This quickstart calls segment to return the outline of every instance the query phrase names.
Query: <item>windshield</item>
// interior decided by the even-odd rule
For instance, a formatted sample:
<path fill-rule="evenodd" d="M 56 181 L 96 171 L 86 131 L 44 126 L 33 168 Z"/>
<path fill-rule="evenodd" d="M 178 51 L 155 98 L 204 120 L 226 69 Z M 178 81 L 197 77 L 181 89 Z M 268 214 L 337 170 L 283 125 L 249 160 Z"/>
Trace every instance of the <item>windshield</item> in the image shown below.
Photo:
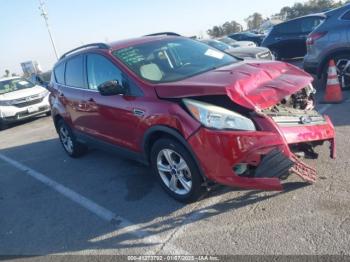
<path fill-rule="evenodd" d="M 213 47 L 222 51 L 224 51 L 232 48 L 232 47 L 225 43 L 215 40 L 204 40 L 203 42 Z"/>
<path fill-rule="evenodd" d="M 0 94 L 8 93 L 11 92 L 28 88 L 30 88 L 34 87 L 34 84 L 25 79 L 21 78 L 15 78 L 17 79 L 4 80 L 0 80 Z"/>
<path fill-rule="evenodd" d="M 113 52 L 113 55 L 120 60 L 135 73 L 142 78 L 151 82 L 160 83 L 177 81 L 215 69 L 238 61 L 233 57 L 219 51 L 211 48 L 207 45 L 194 40 L 182 38 L 180 39 L 169 39 L 127 47 Z"/>

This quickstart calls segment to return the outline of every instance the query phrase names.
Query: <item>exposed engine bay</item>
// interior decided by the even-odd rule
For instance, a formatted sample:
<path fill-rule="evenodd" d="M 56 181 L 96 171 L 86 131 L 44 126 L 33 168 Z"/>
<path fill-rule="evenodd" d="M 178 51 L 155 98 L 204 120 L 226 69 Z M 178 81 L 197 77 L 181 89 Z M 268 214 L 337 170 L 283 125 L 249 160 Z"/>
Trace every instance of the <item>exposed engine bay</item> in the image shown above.
<path fill-rule="evenodd" d="M 288 96 L 281 101 L 281 104 L 287 106 L 285 107 L 290 107 L 295 109 L 306 110 L 310 110 L 314 109 L 315 105 L 315 97 L 316 91 L 312 85 L 310 83 L 310 85 L 302 89 L 298 92 L 289 96 Z"/>
<path fill-rule="evenodd" d="M 274 106 L 261 111 L 271 117 L 278 125 L 285 126 L 305 125 L 310 124 L 314 125 L 326 123 L 324 117 L 315 110 L 315 95 L 316 91 L 311 84 L 310 85 L 296 93 L 286 97 L 278 104 Z"/>

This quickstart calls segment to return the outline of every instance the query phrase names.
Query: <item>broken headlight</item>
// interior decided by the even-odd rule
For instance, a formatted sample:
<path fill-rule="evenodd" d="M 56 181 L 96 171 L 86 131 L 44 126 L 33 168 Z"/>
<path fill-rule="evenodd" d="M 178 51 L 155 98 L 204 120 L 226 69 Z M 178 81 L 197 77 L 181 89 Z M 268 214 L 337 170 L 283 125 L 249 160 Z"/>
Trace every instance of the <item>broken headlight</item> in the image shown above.
<path fill-rule="evenodd" d="M 254 123 L 249 119 L 235 112 L 210 104 L 189 99 L 183 99 L 183 101 L 188 110 L 191 112 L 192 116 L 205 126 L 209 128 L 220 129 L 220 130 L 225 129 L 238 130 L 255 131 L 256 129 Z"/>

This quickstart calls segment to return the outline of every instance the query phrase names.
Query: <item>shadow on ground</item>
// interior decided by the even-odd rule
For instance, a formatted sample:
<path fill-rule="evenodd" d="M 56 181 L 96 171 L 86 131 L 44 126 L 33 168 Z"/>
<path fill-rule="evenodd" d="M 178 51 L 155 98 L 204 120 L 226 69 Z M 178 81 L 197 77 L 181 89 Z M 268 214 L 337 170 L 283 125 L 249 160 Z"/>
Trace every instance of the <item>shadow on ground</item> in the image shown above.
<path fill-rule="evenodd" d="M 107 208 L 119 215 L 119 210 L 125 210 L 121 216 L 131 221 L 139 227 L 139 231 L 150 236 L 158 236 L 163 233 L 169 233 L 183 225 L 189 225 L 201 219 L 211 218 L 223 213 L 231 212 L 233 213 L 240 209 L 299 189 L 307 185 L 303 183 L 286 183 L 284 192 L 264 192 L 252 190 L 246 191 L 240 191 L 221 186 L 217 187 L 202 200 L 189 206 L 178 203 L 166 195 L 160 188 L 154 176 L 150 174 L 149 169 L 137 163 L 101 152 L 95 151 L 91 152 L 94 161 L 87 155 L 86 160 L 82 159 L 77 160 L 66 158 L 57 139 L 53 139 L 1 150 L 0 153 L 15 159 L 43 173 L 50 178 L 79 193 L 98 204 Z M 23 246 L 11 247 L 6 245 L 12 241 L 13 236 L 3 233 L 0 227 L 0 234 L 3 241 L 0 245 L 0 250 L 9 254 L 38 254 L 42 255 L 91 249 L 147 248 L 161 243 L 143 241 L 131 231 L 124 232 L 117 220 L 105 227 L 92 227 L 82 224 L 80 228 L 65 231 L 69 225 L 60 225 L 59 217 L 47 215 L 45 222 L 49 224 L 41 227 L 24 211 L 30 209 L 31 201 L 38 201 L 39 197 L 45 198 L 45 194 L 52 189 L 47 188 L 33 195 L 13 195 L 9 197 L 0 198 L 0 203 L 19 203 L 23 197 L 29 205 L 25 207 L 21 214 L 21 206 L 15 207 L 18 213 L 17 217 L 20 221 L 18 226 L 23 237 L 28 237 L 32 242 L 22 242 Z M 204 208 L 197 208 L 204 202 L 211 198 L 225 194 L 232 191 L 239 192 L 235 197 L 225 199 Z M 54 170 L 60 167 L 55 166 L 55 162 L 60 162 L 61 158 L 68 164 L 60 170 L 62 176 L 55 176 Z M 43 160 L 39 158 L 38 162 L 28 160 L 28 151 L 47 158 Z M 44 161 L 53 161 L 48 163 L 50 172 L 43 171 L 35 165 Z M 55 237 L 67 239 L 67 247 L 59 247 L 55 242 Z M 34 226 L 39 228 L 34 234 L 42 234 L 48 238 L 44 241 L 40 238 L 36 238 L 29 229 Z M 69 178 L 65 178 L 65 173 L 71 168 L 78 168 L 80 167 L 80 172 L 69 174 Z M 101 174 L 94 171 L 96 163 L 109 172 Z M 50 236 L 51 226 L 64 228 Z M 57 210 L 53 213 L 65 215 L 65 207 L 60 205 L 61 210 Z M 42 202 L 49 208 L 56 203 Z M 0 223 L 9 224 L 3 216 Z M 85 171 L 91 175 L 81 176 Z M 3 188 L 5 197 L 7 188 Z M 42 214 L 36 213 L 39 219 Z M 29 224 L 29 228 L 24 225 Z"/>

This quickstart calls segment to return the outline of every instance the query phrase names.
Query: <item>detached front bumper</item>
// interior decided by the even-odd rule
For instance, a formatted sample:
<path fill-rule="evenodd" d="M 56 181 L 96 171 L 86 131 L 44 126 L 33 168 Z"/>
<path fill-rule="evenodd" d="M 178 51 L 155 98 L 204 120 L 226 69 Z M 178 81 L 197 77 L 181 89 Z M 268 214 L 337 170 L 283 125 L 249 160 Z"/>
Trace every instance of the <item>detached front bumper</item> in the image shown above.
<path fill-rule="evenodd" d="M 260 119 L 259 126 L 263 126 L 265 131 L 257 131 L 253 132 L 243 131 L 225 131 L 211 130 L 204 128 L 199 129 L 195 134 L 190 137 L 188 141 L 192 148 L 204 172 L 208 179 L 225 185 L 250 189 L 271 190 L 283 190 L 281 182 L 288 172 L 294 172 L 308 182 L 314 182 L 316 178 L 316 171 L 302 162 L 295 156 L 289 147 L 295 144 L 328 141 L 330 142 L 331 157 L 335 158 L 335 135 L 334 128 L 328 117 L 326 117 L 326 123 L 321 125 L 292 127 L 279 127 L 269 118 Z M 253 172 L 247 176 L 235 174 L 234 167 L 240 164 L 246 164 Z"/>

